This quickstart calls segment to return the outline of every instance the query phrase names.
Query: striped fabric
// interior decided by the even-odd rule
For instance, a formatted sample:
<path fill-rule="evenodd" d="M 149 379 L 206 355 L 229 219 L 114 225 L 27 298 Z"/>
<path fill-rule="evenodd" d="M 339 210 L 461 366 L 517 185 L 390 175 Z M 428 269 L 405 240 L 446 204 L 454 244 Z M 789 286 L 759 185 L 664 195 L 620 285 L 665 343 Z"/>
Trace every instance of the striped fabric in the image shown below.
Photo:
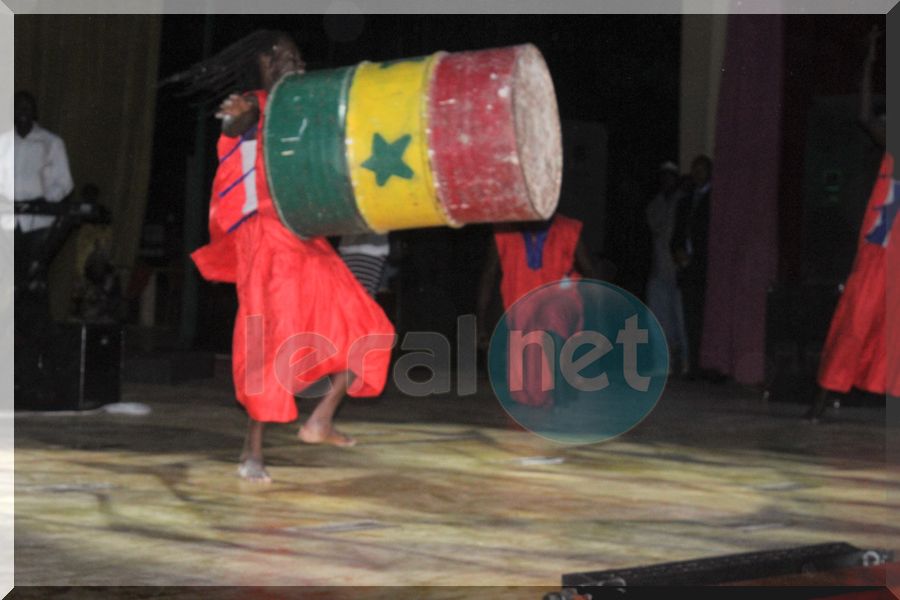
<path fill-rule="evenodd" d="M 214 184 L 214 201 L 218 204 L 212 208 L 211 217 L 215 218 L 222 230 L 229 233 L 233 231 L 257 211 L 258 203 L 256 173 L 257 145 L 256 132 L 257 128 L 253 127 L 243 135 L 232 147 L 222 147 L 226 144 L 231 145 L 231 139 L 223 136 L 219 143 L 219 151 L 226 150 L 219 158 L 219 166 Z"/>
<path fill-rule="evenodd" d="M 389 242 L 386 234 L 356 234 L 342 237 L 339 246 L 339 253 L 349 269 L 370 295 L 374 296 L 380 288 L 384 271 L 385 264 L 389 253 Z"/>
<path fill-rule="evenodd" d="M 380 287 L 385 264 L 385 257 L 380 257 L 363 254 L 341 254 L 343 259 L 353 274 L 371 296 L 375 295 Z"/>

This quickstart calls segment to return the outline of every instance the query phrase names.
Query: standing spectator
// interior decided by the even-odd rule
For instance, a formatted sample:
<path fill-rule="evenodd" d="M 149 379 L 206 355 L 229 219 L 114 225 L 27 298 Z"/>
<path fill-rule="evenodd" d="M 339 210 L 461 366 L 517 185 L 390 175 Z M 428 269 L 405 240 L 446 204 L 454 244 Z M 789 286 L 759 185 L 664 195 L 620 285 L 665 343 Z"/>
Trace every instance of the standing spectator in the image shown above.
<path fill-rule="evenodd" d="M 73 184 L 64 143 L 61 138 L 43 128 L 36 122 L 37 106 L 35 99 L 30 93 L 22 91 L 14 95 L 14 198 L 16 202 L 23 201 L 44 200 L 50 202 L 59 202 L 73 191 Z M 16 218 L 17 229 L 21 231 L 20 241 L 31 248 L 54 221 L 53 216 L 21 215 Z"/>
<path fill-rule="evenodd" d="M 692 192 L 681 199 L 677 212 L 675 232 L 673 237 L 672 250 L 679 272 L 679 283 L 682 294 L 683 307 L 689 351 L 689 362 L 692 377 L 698 375 L 698 367 L 699 347 L 703 329 L 703 320 L 707 274 L 712 160 L 704 155 L 699 155 L 692 161 L 691 174 Z"/>
<path fill-rule="evenodd" d="M 47 254 L 45 241 L 55 220 L 52 216 L 22 215 L 15 218 L 14 244 L 15 342 L 15 359 L 16 389 L 22 391 L 40 388 L 45 381 L 43 364 L 44 340 L 49 331 L 51 316 L 46 283 L 46 264 L 42 264 L 42 254 Z M 72 191 L 73 185 L 64 144 L 60 138 L 36 124 L 37 105 L 33 96 L 27 92 L 21 91 L 14 95 L 14 132 L 12 141 L 14 161 L 13 176 L 14 202 L 37 201 L 59 202 Z"/>
<path fill-rule="evenodd" d="M 29 92 L 21 91 L 14 95 L 14 202 L 35 201 L 59 202 L 71 193 L 73 185 L 64 143 L 59 137 L 36 124 L 37 103 Z M 40 253 L 45 252 L 49 229 L 56 219 L 52 216 L 42 215 L 18 215 L 16 219 L 14 241 L 16 256 L 14 272 L 16 294 L 30 294 L 28 302 L 20 296 L 16 322 L 18 327 L 34 327 L 25 323 L 46 323 L 50 318 L 50 308 L 44 279 L 48 265 L 41 266 Z"/>
<path fill-rule="evenodd" d="M 659 174 L 660 182 L 659 191 L 646 208 L 646 217 L 652 240 L 652 252 L 651 271 L 647 283 L 647 304 L 659 321 L 667 338 L 672 359 L 670 364 L 678 365 L 678 372 L 687 373 L 690 367 L 688 340 L 685 326 L 681 292 L 678 286 L 676 265 L 671 248 L 677 210 L 684 193 L 680 186 L 678 165 L 670 161 L 661 165 Z"/>

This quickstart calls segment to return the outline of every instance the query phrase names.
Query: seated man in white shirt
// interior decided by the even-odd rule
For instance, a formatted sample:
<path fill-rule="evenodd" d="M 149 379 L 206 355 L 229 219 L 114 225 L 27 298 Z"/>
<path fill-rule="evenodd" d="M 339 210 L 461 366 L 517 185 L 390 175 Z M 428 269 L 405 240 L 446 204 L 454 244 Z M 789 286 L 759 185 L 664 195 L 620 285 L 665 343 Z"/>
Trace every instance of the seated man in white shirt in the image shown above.
<path fill-rule="evenodd" d="M 17 92 L 14 97 L 14 202 L 44 200 L 50 202 L 59 202 L 72 192 L 73 184 L 64 142 L 57 136 L 36 124 L 37 106 L 34 97 L 27 92 Z M 23 274 L 21 269 L 27 269 L 35 253 L 43 242 L 47 231 L 54 221 L 54 216 L 32 215 L 18 215 L 16 219 L 16 250 L 18 254 L 16 262 L 16 275 Z"/>

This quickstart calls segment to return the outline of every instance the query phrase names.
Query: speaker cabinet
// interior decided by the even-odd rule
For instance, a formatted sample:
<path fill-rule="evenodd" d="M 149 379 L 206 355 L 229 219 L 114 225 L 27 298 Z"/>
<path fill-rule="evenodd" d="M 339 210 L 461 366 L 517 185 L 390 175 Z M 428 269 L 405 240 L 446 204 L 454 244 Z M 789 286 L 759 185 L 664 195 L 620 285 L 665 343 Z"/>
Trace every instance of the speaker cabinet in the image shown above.
<path fill-rule="evenodd" d="M 824 284 L 780 285 L 769 290 L 767 301 L 766 346 L 766 394 L 771 400 L 801 403 L 809 403 L 817 390 L 816 378 L 820 356 L 840 294 L 840 286 Z"/>
<path fill-rule="evenodd" d="M 88 410 L 119 401 L 121 396 L 121 381 L 123 354 L 123 331 L 120 326 L 74 322 L 54 324 L 52 331 L 41 345 L 38 359 L 40 376 L 29 380 L 26 385 L 17 385 L 15 401 L 17 410 L 49 411 L 64 410 Z"/>

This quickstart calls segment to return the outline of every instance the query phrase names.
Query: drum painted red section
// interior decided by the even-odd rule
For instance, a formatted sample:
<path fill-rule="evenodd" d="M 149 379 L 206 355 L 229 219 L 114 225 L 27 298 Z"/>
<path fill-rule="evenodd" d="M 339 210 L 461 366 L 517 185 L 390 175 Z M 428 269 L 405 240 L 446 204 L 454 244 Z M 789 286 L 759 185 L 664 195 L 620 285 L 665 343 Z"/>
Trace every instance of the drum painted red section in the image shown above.
<path fill-rule="evenodd" d="M 428 99 L 430 156 L 438 198 L 451 220 L 460 223 L 492 222 L 541 219 L 530 201 L 517 144 L 513 94 L 515 87 L 517 56 L 522 46 L 472 52 L 452 53 L 444 56 L 436 68 Z"/>

